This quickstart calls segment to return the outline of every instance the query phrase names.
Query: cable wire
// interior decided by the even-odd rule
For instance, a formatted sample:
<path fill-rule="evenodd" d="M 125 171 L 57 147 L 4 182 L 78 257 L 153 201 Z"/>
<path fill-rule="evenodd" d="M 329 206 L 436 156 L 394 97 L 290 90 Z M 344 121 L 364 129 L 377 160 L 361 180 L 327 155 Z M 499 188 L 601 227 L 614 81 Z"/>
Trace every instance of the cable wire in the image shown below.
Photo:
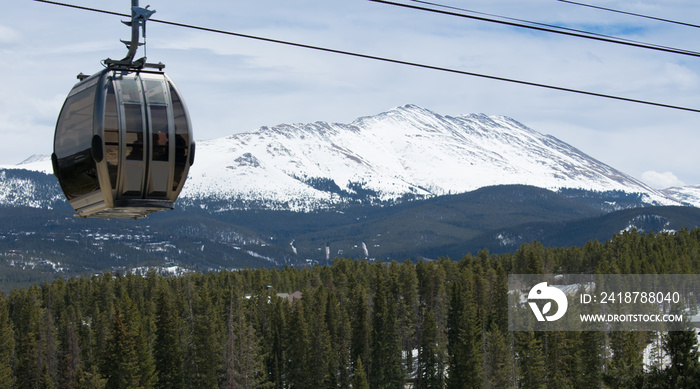
<path fill-rule="evenodd" d="M 487 16 L 499 18 L 504 20 L 508 20 L 525 23 L 533 25 L 557 29 L 594 36 L 597 36 L 622 41 L 630 42 L 650 46 L 686 52 L 700 55 L 699 52 L 675 48 L 667 46 L 649 43 L 618 37 L 603 34 L 577 29 L 556 25 L 531 21 L 499 15 L 481 12 L 458 7 L 451 6 L 422 0 L 409 0 L 413 2 L 437 7 Z"/>
<path fill-rule="evenodd" d="M 624 45 L 640 48 L 696 57 L 700 57 L 700 53 L 686 50 L 640 43 L 632 41 L 613 39 L 607 37 L 585 34 L 569 31 L 519 23 L 518 22 L 493 19 L 484 17 L 453 12 L 431 8 L 385 0 L 367 0 L 369 1 L 389 5 L 423 11 L 465 18 L 517 27 L 558 34 Z"/>
<path fill-rule="evenodd" d="M 245 34 L 211 28 L 151 18 L 148 21 L 174 26 L 244 38 L 296 47 L 378 61 L 450 73 L 476 77 L 554 90 L 615 100 L 641 104 L 678 110 L 700 113 L 700 109 L 680 106 L 624 97 L 539 83 L 466 71 L 431 65 L 353 52 L 281 40 Z M 126 14 L 48 0 L 33 0 L 38 2 L 118 16 L 127 17 L 131 16 Z"/>
<path fill-rule="evenodd" d="M 683 22 L 667 19 L 652 16 L 625 11 L 602 7 L 589 4 L 582 3 L 566 0 L 556 0 L 558 1 L 571 4 L 612 12 L 628 15 L 660 21 L 675 24 L 696 28 L 700 28 L 700 25 Z"/>

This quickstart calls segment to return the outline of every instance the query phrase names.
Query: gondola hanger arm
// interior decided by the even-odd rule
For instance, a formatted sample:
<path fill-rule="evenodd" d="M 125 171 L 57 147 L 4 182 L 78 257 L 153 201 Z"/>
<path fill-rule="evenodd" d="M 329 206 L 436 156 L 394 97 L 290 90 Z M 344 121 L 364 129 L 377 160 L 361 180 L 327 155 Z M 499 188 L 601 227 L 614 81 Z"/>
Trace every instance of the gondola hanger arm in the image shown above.
<path fill-rule="evenodd" d="M 131 40 L 121 40 L 126 46 L 128 50 L 127 55 L 122 59 L 117 61 L 108 58 L 103 62 L 109 67 L 114 67 L 135 68 L 139 69 L 146 66 L 146 57 L 134 60 L 138 47 L 146 43 L 140 43 L 140 34 L 145 40 L 146 34 L 146 23 L 151 16 L 157 11 L 149 10 L 150 4 L 143 8 L 139 6 L 139 0 L 131 0 L 132 6 L 132 16 L 130 21 L 121 21 L 126 25 L 131 27 Z"/>

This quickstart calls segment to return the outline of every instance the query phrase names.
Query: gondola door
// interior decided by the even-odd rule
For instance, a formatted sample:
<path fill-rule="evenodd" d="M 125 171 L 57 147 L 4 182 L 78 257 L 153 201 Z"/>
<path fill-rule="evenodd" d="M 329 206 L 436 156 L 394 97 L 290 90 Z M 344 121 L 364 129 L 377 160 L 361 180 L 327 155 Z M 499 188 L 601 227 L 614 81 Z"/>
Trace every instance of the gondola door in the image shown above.
<path fill-rule="evenodd" d="M 172 114 L 165 82 L 163 75 L 143 74 L 142 76 L 145 93 L 145 100 L 147 112 L 149 141 L 148 166 L 146 185 L 146 196 L 150 199 L 168 199 L 169 183 L 172 183 L 172 162 L 174 151 L 171 146 L 171 140 L 174 132 Z"/>
<path fill-rule="evenodd" d="M 121 173 L 121 178 L 117 196 L 118 199 L 140 199 L 144 197 L 144 186 L 147 169 L 147 152 L 149 148 L 148 126 L 147 125 L 143 91 L 140 78 L 138 73 L 121 72 L 121 77 L 116 77 L 117 90 L 121 100 L 120 104 L 122 108 L 122 124 L 124 129 L 121 133 L 123 137 L 121 144 L 124 148 Z"/>

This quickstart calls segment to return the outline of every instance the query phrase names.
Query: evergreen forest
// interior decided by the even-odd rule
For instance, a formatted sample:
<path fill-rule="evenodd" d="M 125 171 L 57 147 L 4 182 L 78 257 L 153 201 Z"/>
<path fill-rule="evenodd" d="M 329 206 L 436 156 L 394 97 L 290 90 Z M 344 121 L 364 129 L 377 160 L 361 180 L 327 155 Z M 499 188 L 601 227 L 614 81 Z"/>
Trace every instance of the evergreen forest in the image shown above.
<path fill-rule="evenodd" d="M 622 232 L 606 242 L 591 241 L 580 247 L 550 248 L 536 242 L 523 245 L 514 253 L 494 255 L 484 250 L 457 260 L 442 258 L 434 261 L 374 262 L 337 258 L 332 265 L 300 268 L 250 269 L 169 277 L 156 275 L 108 274 L 57 280 L 0 294 L 0 388 L 295 388 L 421 388 L 700 388 L 700 366 L 696 329 L 666 333 L 638 332 L 508 332 L 507 301 L 507 274 L 598 273 L 700 274 L 700 228 L 669 233 Z M 643 357 L 648 349 L 653 349 L 653 358 Z M 302 292 L 288 297 L 278 293 Z"/>

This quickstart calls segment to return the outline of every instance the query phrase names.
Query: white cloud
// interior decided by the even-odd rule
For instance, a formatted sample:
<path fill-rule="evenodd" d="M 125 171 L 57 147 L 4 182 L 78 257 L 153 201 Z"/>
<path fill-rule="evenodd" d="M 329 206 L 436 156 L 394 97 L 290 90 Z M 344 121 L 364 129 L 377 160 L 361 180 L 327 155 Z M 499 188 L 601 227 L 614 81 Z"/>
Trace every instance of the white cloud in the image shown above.
<path fill-rule="evenodd" d="M 0 24 L 0 43 L 14 43 L 19 39 L 21 35 L 14 29 Z"/>
<path fill-rule="evenodd" d="M 653 171 L 647 171 L 642 174 L 642 180 L 651 186 L 657 189 L 662 189 L 672 187 L 676 187 L 685 186 L 685 183 L 675 176 L 675 174 L 669 171 L 661 173 L 651 170 Z"/>

